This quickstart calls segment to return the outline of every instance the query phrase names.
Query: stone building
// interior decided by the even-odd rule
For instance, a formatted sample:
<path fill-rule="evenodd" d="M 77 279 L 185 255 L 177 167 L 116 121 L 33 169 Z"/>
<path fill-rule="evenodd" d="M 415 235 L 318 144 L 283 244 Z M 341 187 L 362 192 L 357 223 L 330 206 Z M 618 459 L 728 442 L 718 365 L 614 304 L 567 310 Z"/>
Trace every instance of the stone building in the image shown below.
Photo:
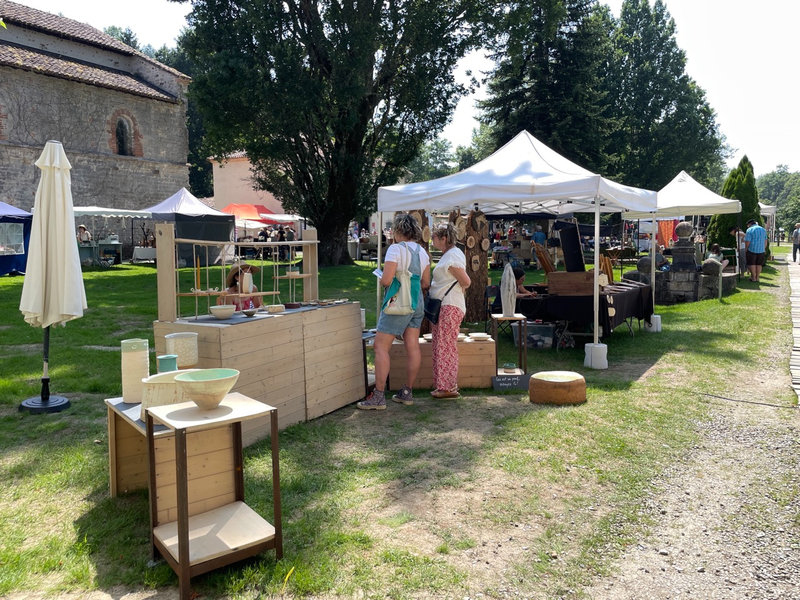
<path fill-rule="evenodd" d="M 0 28 L 0 200 L 29 211 L 33 205 L 39 174 L 34 164 L 48 139 L 61 141 L 72 166 L 72 191 L 75 205 L 94 205 L 139 210 L 158 203 L 188 184 L 186 110 L 186 93 L 189 77 L 148 57 L 91 26 L 5 0 L 0 0 L 0 14 L 8 28 Z M 130 243 L 132 233 L 119 231 L 120 238 Z"/>

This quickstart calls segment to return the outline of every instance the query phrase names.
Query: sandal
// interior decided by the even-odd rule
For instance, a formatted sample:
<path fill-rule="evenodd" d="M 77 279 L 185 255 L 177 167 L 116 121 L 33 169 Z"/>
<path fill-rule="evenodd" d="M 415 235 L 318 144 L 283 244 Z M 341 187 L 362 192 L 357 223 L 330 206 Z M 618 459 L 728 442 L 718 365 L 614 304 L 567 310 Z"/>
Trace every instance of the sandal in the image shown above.
<path fill-rule="evenodd" d="M 444 399 L 460 398 L 460 393 L 456 390 L 449 391 L 436 389 L 436 390 L 431 391 L 431 395 L 433 398 Z"/>

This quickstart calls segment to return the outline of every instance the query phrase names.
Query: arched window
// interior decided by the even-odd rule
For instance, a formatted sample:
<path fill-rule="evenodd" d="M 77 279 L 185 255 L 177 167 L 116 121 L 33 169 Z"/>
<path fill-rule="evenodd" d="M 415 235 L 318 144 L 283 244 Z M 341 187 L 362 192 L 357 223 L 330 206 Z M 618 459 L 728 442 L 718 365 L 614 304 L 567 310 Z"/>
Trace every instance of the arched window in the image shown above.
<path fill-rule="evenodd" d="M 117 121 L 116 128 L 116 136 L 117 154 L 127 156 L 133 156 L 133 143 L 132 128 L 130 122 L 121 116 Z"/>

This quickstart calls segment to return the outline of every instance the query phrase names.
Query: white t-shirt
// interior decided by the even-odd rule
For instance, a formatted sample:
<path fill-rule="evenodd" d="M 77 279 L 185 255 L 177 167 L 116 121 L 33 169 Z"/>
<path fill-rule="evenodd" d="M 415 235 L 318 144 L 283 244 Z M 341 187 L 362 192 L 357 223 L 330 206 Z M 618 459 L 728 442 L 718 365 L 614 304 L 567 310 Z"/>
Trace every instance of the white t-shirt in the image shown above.
<path fill-rule="evenodd" d="M 384 262 L 392 262 L 397 263 L 398 267 L 403 266 L 410 267 L 411 252 L 416 252 L 419 256 L 421 270 L 420 275 L 425 269 L 429 267 L 430 261 L 427 253 L 418 243 L 409 241 L 410 242 L 404 242 L 407 247 L 407 251 L 400 243 L 393 243 L 387 249 Z"/>
<path fill-rule="evenodd" d="M 431 296 L 442 300 L 442 306 L 449 305 L 456 306 L 466 313 L 465 299 L 463 289 L 459 284 L 454 285 L 446 296 L 444 295 L 448 288 L 457 280 L 453 274 L 449 271 L 449 267 L 453 266 L 466 269 L 466 259 L 464 254 L 458 247 L 453 247 L 443 254 L 433 271 L 430 292 Z"/>

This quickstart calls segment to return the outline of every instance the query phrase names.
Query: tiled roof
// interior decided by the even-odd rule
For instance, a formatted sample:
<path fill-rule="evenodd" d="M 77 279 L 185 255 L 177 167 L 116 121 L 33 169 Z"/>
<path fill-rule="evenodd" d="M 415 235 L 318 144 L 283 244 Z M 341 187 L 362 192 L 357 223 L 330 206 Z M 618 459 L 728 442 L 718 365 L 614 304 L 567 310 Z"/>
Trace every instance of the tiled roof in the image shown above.
<path fill-rule="evenodd" d="M 53 36 L 76 41 L 128 56 L 138 56 L 144 60 L 156 65 L 178 77 L 189 79 L 186 75 L 145 55 L 107 34 L 84 23 L 35 9 L 7 0 L 0 0 L 0 15 L 7 25 L 15 25 L 42 32 Z"/>
<path fill-rule="evenodd" d="M 6 43 L 0 43 L 0 66 L 12 67 L 96 86 L 113 89 L 140 96 L 171 102 L 178 102 L 174 96 L 129 74 L 88 64 L 66 57 L 53 55 Z"/>

